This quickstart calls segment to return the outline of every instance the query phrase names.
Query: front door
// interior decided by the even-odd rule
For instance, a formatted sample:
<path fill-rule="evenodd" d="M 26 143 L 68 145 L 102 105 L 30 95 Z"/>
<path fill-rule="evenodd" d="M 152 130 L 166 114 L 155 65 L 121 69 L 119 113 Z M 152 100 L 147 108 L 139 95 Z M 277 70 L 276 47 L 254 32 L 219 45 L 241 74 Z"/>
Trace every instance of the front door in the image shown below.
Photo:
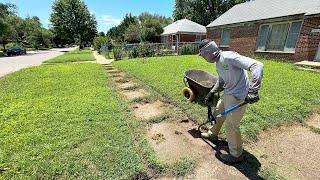
<path fill-rule="evenodd" d="M 319 43 L 316 55 L 315 60 L 316 61 L 320 61 L 320 43 Z"/>

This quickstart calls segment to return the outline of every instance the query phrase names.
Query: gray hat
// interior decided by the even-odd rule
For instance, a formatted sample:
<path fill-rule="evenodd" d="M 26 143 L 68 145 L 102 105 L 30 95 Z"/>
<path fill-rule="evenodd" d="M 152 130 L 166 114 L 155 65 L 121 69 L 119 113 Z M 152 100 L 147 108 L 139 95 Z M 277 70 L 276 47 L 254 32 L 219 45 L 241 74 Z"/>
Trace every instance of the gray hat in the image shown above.
<path fill-rule="evenodd" d="M 217 45 L 214 41 L 208 41 L 206 40 L 202 42 L 204 43 L 200 43 L 199 48 L 199 55 L 200 55 L 209 62 L 213 63 L 217 61 L 220 55 L 220 50 Z"/>

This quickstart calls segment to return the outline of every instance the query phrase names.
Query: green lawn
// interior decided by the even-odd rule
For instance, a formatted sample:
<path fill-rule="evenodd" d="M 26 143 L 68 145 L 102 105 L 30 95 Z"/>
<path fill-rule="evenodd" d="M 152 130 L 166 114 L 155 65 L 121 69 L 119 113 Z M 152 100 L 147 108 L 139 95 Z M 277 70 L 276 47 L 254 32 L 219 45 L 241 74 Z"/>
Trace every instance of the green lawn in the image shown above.
<path fill-rule="evenodd" d="M 261 59 L 265 66 L 263 85 L 260 91 L 261 100 L 254 105 L 250 105 L 242 122 L 241 130 L 246 138 L 256 138 L 257 132 L 269 128 L 296 121 L 302 121 L 312 111 L 314 107 L 319 107 L 320 103 L 320 74 L 295 69 L 294 65 L 287 63 L 278 62 Z M 112 64 L 118 68 L 129 73 L 142 81 L 182 108 L 193 117 L 195 121 L 202 122 L 206 115 L 206 108 L 200 106 L 194 103 L 190 103 L 185 100 L 181 94 L 181 88 L 184 86 L 183 81 L 184 72 L 189 69 L 200 69 L 208 71 L 215 74 L 215 66 L 204 61 L 201 57 L 195 56 L 173 56 L 169 57 L 159 57 L 117 61 Z"/>
<path fill-rule="evenodd" d="M 70 62 L 87 61 L 95 61 L 95 59 L 91 50 L 73 50 L 75 51 L 71 51 L 57 57 L 50 59 L 44 62 L 47 63 L 65 63 Z"/>
<path fill-rule="evenodd" d="M 105 179 L 129 179 L 134 178 L 145 171 L 142 161 L 138 156 L 128 124 L 132 119 L 124 113 L 126 109 L 126 105 L 122 103 L 117 94 L 111 87 L 102 67 L 96 64 L 59 64 L 57 65 L 45 65 L 26 69 L 0 78 L 0 179 L 71 179 L 75 178 L 92 179 L 100 178 Z"/>

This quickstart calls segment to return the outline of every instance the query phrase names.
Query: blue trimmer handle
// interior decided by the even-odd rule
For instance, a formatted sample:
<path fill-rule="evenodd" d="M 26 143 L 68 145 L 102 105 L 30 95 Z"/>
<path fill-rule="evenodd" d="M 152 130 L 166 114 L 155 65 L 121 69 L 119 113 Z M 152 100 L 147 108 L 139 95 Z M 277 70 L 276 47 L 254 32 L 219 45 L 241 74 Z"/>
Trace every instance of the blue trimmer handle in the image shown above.
<path fill-rule="evenodd" d="M 245 101 L 232 107 L 217 115 L 216 118 L 219 118 L 228 114 L 236 110 L 244 105 L 245 105 L 248 103 Z"/>

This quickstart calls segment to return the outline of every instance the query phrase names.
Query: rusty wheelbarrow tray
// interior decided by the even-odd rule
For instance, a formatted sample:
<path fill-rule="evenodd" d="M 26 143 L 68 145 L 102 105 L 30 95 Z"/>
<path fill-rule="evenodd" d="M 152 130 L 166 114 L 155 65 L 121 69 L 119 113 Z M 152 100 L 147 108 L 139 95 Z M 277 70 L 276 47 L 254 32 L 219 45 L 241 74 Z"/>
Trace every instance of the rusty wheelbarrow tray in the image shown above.
<path fill-rule="evenodd" d="M 217 77 L 207 72 L 200 70 L 192 69 L 187 71 L 186 71 L 183 79 L 185 86 L 182 90 L 182 92 L 185 98 L 192 102 L 194 101 L 200 103 L 200 104 L 204 104 L 204 100 L 206 96 L 210 91 L 211 89 L 215 84 L 217 80 Z M 220 98 L 218 97 L 214 97 L 214 100 L 218 100 Z M 219 96 L 218 94 L 214 96 Z"/>

